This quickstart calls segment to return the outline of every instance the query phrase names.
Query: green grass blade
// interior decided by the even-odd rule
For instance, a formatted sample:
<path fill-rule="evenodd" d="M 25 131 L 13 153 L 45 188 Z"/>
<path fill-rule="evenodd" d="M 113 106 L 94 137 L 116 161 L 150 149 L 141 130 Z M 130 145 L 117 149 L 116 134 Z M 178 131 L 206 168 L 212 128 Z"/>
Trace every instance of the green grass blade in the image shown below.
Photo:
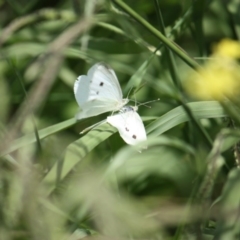
<path fill-rule="evenodd" d="M 136 20 L 152 33 L 155 36 L 161 41 L 170 49 L 174 52 L 190 66 L 195 69 L 200 67 L 198 63 L 189 56 L 183 51 L 174 43 L 167 38 L 160 32 L 150 24 L 132 9 L 126 4 L 123 1 L 119 0 L 111 0 L 115 3 L 125 11 Z"/>
<path fill-rule="evenodd" d="M 182 106 L 180 106 L 170 111 L 153 122 L 147 126 L 147 133 L 151 135 L 155 136 L 159 135 L 168 130 L 180 124 L 189 120 L 187 115 Z M 189 103 L 188 105 L 193 112 L 197 119 L 206 118 L 217 118 L 226 116 L 223 109 L 219 103 L 215 101 L 208 101 L 204 102 L 197 102 Z M 75 124 L 76 120 L 73 118 L 68 120 L 46 128 L 39 131 L 39 138 L 42 139 L 48 136 L 63 130 Z M 13 141 L 10 147 L 0 154 L 3 156 L 22 147 L 35 142 L 36 140 L 34 133 L 31 133 Z M 157 117 L 143 117 L 143 121 L 147 121 L 155 119 Z"/>
<path fill-rule="evenodd" d="M 89 132 L 78 140 L 72 143 L 67 147 L 65 155 L 60 178 L 63 179 L 74 167 L 77 164 L 90 152 L 98 145 L 104 141 L 114 133 L 118 130 L 112 127 L 108 124 L 102 124 Z M 56 186 L 56 181 L 58 178 L 58 164 L 56 163 L 50 171 L 45 177 L 42 182 L 46 187 L 46 193 L 49 194 L 53 191 Z"/>
<path fill-rule="evenodd" d="M 168 63 L 169 71 L 171 75 L 173 82 L 178 89 L 180 92 L 182 88 L 180 79 L 177 73 L 177 70 L 175 60 L 172 52 L 167 49 L 166 50 L 166 59 Z M 160 5 L 158 0 L 155 0 L 156 13 L 157 13 L 160 30 L 165 37 L 166 37 L 167 33 L 166 35 L 165 27 L 162 14 L 160 9 Z"/>
<path fill-rule="evenodd" d="M 142 63 L 142 64 L 136 72 L 132 76 L 129 80 L 126 87 L 125 86 L 124 93 L 125 95 L 128 94 L 129 90 L 134 87 L 135 88 L 139 87 L 145 74 L 150 63 L 154 58 L 155 57 L 155 53 L 152 53 L 149 58 Z"/>
<path fill-rule="evenodd" d="M 182 106 L 180 106 L 170 111 L 164 115 L 147 126 L 147 133 L 153 136 L 157 136 L 170 129 L 184 122 L 189 121 L 189 118 Z M 195 102 L 189 103 L 187 104 L 196 118 L 198 119 L 207 118 L 218 118 L 226 116 L 223 109 L 220 104 L 216 101 L 206 101 L 202 102 Z"/>
<path fill-rule="evenodd" d="M 39 137 L 39 139 L 42 139 L 46 137 L 56 133 L 65 129 L 75 124 L 77 119 L 73 118 L 71 119 L 70 119 L 60 123 L 54 125 L 38 131 Z M 1 156 L 3 156 L 12 152 L 22 147 L 32 143 L 36 142 L 36 137 L 34 133 L 31 133 L 13 141 L 10 146 L 1 153 Z"/>
<path fill-rule="evenodd" d="M 187 163 L 183 164 L 182 160 L 180 162 L 181 157 L 184 158 L 185 154 L 189 154 L 194 157 L 195 152 L 193 148 L 192 148 L 184 142 L 177 139 L 169 138 L 164 136 L 160 136 L 155 138 L 147 140 L 148 149 L 144 150 L 140 153 L 137 151 L 141 145 L 135 147 L 131 147 L 127 146 L 120 150 L 112 160 L 109 165 L 105 174 L 105 179 L 112 180 L 117 176 L 118 181 L 120 182 L 125 179 L 134 179 L 150 174 L 157 174 L 164 177 L 169 179 L 179 185 L 179 187 L 184 186 L 189 183 L 189 179 L 193 178 L 194 174 Z"/>

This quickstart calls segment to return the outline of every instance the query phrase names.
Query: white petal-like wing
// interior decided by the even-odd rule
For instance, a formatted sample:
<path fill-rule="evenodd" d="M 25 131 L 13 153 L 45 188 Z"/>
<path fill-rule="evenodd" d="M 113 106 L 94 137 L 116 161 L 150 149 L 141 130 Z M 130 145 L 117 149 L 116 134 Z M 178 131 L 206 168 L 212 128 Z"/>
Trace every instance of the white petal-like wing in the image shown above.
<path fill-rule="evenodd" d="M 138 113 L 131 107 L 126 107 L 124 108 L 129 108 L 127 111 L 121 112 L 115 115 L 107 117 L 107 122 L 113 126 L 118 129 L 120 135 L 127 144 L 134 145 L 147 139 L 145 128 L 141 119 Z"/>
<path fill-rule="evenodd" d="M 117 78 L 113 69 L 102 63 L 97 63 L 89 70 L 87 75 L 79 76 L 74 85 L 74 89 L 75 97 L 82 111 L 77 115 L 78 120 L 79 119 L 99 115 L 99 114 L 110 111 L 117 111 L 128 102 L 126 99 L 122 99 L 122 92 Z"/>

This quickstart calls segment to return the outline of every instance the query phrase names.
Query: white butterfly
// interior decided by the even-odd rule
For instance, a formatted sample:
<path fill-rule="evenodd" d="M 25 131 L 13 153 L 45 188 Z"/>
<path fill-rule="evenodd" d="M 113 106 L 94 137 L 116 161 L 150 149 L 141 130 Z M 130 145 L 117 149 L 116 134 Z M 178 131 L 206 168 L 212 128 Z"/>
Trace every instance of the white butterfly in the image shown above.
<path fill-rule="evenodd" d="M 82 111 L 77 114 L 76 118 L 79 119 L 98 115 L 105 112 L 112 111 L 119 111 L 122 107 L 128 103 L 129 99 L 123 99 L 122 92 L 117 78 L 113 69 L 106 65 L 102 63 L 97 63 L 88 70 L 87 76 L 85 75 L 79 76 L 74 85 L 74 89 L 75 97 Z"/>
<path fill-rule="evenodd" d="M 146 132 L 142 121 L 139 115 L 136 111 L 137 111 L 137 107 L 129 106 L 124 106 L 120 111 L 118 114 L 111 116 L 107 117 L 107 122 L 113 126 L 118 129 L 120 135 L 124 140 L 127 144 L 134 145 L 138 143 L 147 139 L 146 134 Z"/>
<path fill-rule="evenodd" d="M 137 144 L 138 142 L 143 141 L 147 139 L 145 129 L 142 121 L 140 117 L 137 112 L 137 107 L 125 106 L 129 101 L 128 99 L 123 99 L 123 95 L 117 78 L 115 73 L 113 69 L 106 65 L 102 63 L 98 63 L 91 67 L 86 75 L 79 76 L 74 85 L 74 91 L 75 97 L 81 109 L 81 111 L 76 116 L 77 119 L 81 119 L 98 115 L 102 113 L 112 111 L 112 112 L 119 111 L 117 114 L 107 117 L 107 122 L 118 129 L 120 135 L 126 143 L 133 145 Z"/>

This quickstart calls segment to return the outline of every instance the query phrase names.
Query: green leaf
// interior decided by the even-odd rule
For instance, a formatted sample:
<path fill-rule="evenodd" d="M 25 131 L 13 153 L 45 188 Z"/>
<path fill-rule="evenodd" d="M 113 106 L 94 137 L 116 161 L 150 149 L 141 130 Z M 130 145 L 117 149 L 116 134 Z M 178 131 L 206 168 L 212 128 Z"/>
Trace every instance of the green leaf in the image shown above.
<path fill-rule="evenodd" d="M 170 111 L 147 126 L 147 133 L 151 136 L 157 136 L 178 125 L 189 120 L 187 113 L 185 111 L 182 106 L 180 106 Z M 202 102 L 195 102 L 189 103 L 187 104 L 196 118 L 198 119 L 209 118 L 218 118 L 225 117 L 226 115 L 223 109 L 220 104 L 216 101 L 204 101 Z"/>
<path fill-rule="evenodd" d="M 157 174 L 164 177 L 164 179 L 167 178 L 174 182 L 180 189 L 185 188 L 190 189 L 186 186 L 190 183 L 189 188 L 192 183 L 188 179 L 193 178 L 194 174 L 190 167 L 185 159 L 186 154 L 194 155 L 195 153 L 193 149 L 185 143 L 177 139 L 173 139 L 163 136 L 158 136 L 160 137 L 153 138 L 149 140 L 145 143 L 137 146 L 127 146 L 118 152 L 115 156 L 110 163 L 105 175 L 106 179 L 114 181 L 117 175 L 118 181 L 131 178 L 133 179 L 140 178 L 149 174 Z M 138 151 L 141 145 L 144 146 L 148 145 L 148 148 L 139 152 Z"/>
<path fill-rule="evenodd" d="M 189 120 L 187 115 L 181 105 L 180 106 L 170 111 L 153 122 L 147 126 L 147 133 L 151 136 L 157 136 L 178 125 Z M 188 105 L 193 112 L 196 118 L 200 119 L 203 118 L 217 118 L 226 116 L 221 106 L 218 102 L 214 101 L 207 101 L 205 102 L 197 102 L 189 103 Z M 40 140 L 48 136 L 65 129 L 75 124 L 76 120 L 73 118 L 66 121 L 60 123 L 41 130 L 40 129 L 39 134 Z M 11 144 L 11 146 L 1 153 L 1 156 L 5 155 L 20 148 L 36 141 L 34 133 L 32 133 L 15 140 Z M 156 117 L 141 117 L 145 121 L 156 119 Z"/>
<path fill-rule="evenodd" d="M 139 68 L 132 76 L 129 80 L 127 84 L 127 85 L 124 90 L 124 94 L 127 94 L 129 90 L 133 87 L 139 87 L 139 85 L 140 85 L 149 65 L 152 59 L 154 58 L 155 54 L 151 54 L 149 58 L 145 61 L 142 64 Z"/>
<path fill-rule="evenodd" d="M 93 129 L 85 135 L 78 140 L 73 142 L 67 147 L 61 171 L 61 176 L 60 178 L 62 179 L 73 169 L 75 165 L 81 161 L 84 157 L 98 145 L 104 141 L 117 131 L 118 130 L 114 128 L 108 124 L 105 123 Z M 54 189 L 56 185 L 56 181 L 58 177 L 58 164 L 55 164 L 48 174 L 44 178 L 42 183 L 46 186 L 46 191 L 48 194 Z"/>
<path fill-rule="evenodd" d="M 167 38 L 159 31 L 143 18 L 136 12 L 121 0 L 113 0 L 114 4 L 115 3 L 126 12 L 131 16 L 139 23 L 143 26 L 156 37 L 162 42 L 170 49 L 175 53 L 190 66 L 195 69 L 196 69 L 199 67 L 200 67 L 196 61 L 194 60 L 187 54 L 178 47 L 177 44 L 171 41 Z"/>
<path fill-rule="evenodd" d="M 20 138 L 15 140 L 11 143 L 10 142 L 10 146 L 3 151 L 0 156 L 3 156 L 20 148 L 32 143 L 36 142 L 36 138 L 34 133 L 30 133 Z M 37 133 L 39 133 L 39 138 L 42 139 L 46 137 L 56 133 L 65 129 L 75 124 L 77 119 L 73 118 L 71 119 L 70 119 L 60 123 L 54 125 L 41 130 Z"/>
<path fill-rule="evenodd" d="M 9 58 L 17 56 L 20 58 L 22 58 L 28 56 L 34 57 L 42 53 L 46 50 L 46 44 L 42 44 L 38 43 L 29 42 L 27 43 L 18 43 L 5 48 L 1 53 L 2 53 L 2 55 Z"/>

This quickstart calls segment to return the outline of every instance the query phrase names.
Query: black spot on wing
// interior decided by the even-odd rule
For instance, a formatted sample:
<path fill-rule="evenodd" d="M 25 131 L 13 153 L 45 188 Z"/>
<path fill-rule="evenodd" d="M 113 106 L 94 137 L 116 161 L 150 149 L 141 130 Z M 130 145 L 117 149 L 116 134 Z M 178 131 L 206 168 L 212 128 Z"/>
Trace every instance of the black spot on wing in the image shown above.
<path fill-rule="evenodd" d="M 138 137 L 135 135 L 133 135 L 132 138 L 136 139 Z"/>
<path fill-rule="evenodd" d="M 102 81 L 99 85 L 99 86 L 103 86 L 104 84 Z"/>
<path fill-rule="evenodd" d="M 130 130 L 126 127 L 125 130 L 128 131 Z"/>

